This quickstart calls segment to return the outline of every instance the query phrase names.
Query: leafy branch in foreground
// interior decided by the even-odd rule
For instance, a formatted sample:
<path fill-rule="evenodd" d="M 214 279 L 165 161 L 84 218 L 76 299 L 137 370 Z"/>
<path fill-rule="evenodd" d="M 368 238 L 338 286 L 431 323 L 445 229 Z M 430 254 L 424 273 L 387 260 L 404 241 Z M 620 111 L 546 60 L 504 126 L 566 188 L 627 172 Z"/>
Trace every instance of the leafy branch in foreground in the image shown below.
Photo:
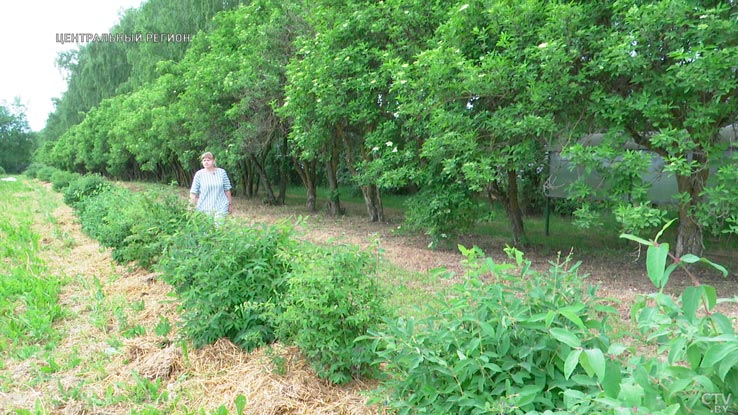
<path fill-rule="evenodd" d="M 702 285 L 686 264 L 705 263 L 727 275 L 724 267 L 692 254 L 676 256 L 659 240 L 671 221 L 651 241 L 630 234 L 622 236 L 647 246 L 647 272 L 659 292 L 639 296 L 631 310 L 632 320 L 639 332 L 629 344 L 621 344 L 614 340 L 632 333 L 617 331 L 608 322 L 608 318 L 618 313 L 576 274 L 578 264 L 571 266 L 568 261 L 557 262 L 545 273 L 532 270 L 530 261 L 524 259 L 522 252 L 510 248 L 506 251 L 516 264 L 501 264 L 483 256 L 482 250 L 459 247 L 465 257 L 466 273 L 464 281 L 449 295 L 441 295 L 423 319 L 400 318 L 371 333 L 375 351 L 383 364 L 388 377 L 377 390 L 377 399 L 400 414 L 481 414 L 485 413 L 528 414 L 706 414 L 725 409 L 717 406 L 716 395 L 729 401 L 738 394 L 738 342 L 731 318 L 716 310 L 717 304 L 736 300 L 718 299 L 714 287 Z M 662 291 L 676 267 L 683 267 L 695 283 L 676 298 Z"/>
<path fill-rule="evenodd" d="M 696 275 L 684 264 L 704 263 L 716 269 L 722 273 L 725 278 L 729 274 L 724 267 L 709 260 L 689 253 L 677 256 L 670 251 L 668 243 L 660 243 L 658 240 L 664 232 L 676 219 L 672 219 L 664 225 L 653 240 L 648 240 L 629 234 L 621 234 L 620 237 L 631 240 L 648 247 L 647 252 L 646 264 L 649 279 L 661 292 L 667 283 L 672 272 L 679 267 L 688 275 L 696 287 L 701 285 Z M 671 258 L 673 262 L 667 266 L 667 258 Z"/>

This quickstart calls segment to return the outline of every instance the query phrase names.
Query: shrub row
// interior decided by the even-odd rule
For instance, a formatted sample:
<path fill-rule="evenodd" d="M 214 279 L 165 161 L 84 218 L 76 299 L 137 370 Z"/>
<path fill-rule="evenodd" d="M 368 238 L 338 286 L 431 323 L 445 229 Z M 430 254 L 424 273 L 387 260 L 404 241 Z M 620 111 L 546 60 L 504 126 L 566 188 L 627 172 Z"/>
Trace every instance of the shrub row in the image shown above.
<path fill-rule="evenodd" d="M 33 166 L 27 175 L 55 181 L 53 188 L 63 192 L 65 202 L 74 208 L 78 214 L 84 231 L 104 246 L 112 248 L 113 258 L 120 263 L 137 262 L 140 266 L 158 271 L 164 281 L 172 285 L 181 300 L 182 314 L 182 331 L 198 348 L 224 337 L 247 350 L 279 340 L 284 343 L 297 345 L 321 377 L 340 383 L 375 373 L 377 364 L 368 341 L 355 341 L 388 315 L 377 283 L 378 259 L 365 252 L 347 247 L 325 248 L 296 241 L 291 227 L 284 225 L 247 227 L 231 220 L 216 228 L 211 218 L 189 210 L 185 202 L 172 191 L 133 192 L 95 175 L 81 176 L 42 166 Z"/>
<path fill-rule="evenodd" d="M 519 251 L 507 250 L 515 264 L 498 264 L 478 250 L 461 248 L 466 258 L 466 276 L 453 292 L 437 296 L 420 319 L 391 318 L 376 280 L 380 258 L 355 248 L 339 246 L 328 249 L 297 242 L 288 226 L 243 227 L 231 220 L 217 230 L 207 218 L 184 211 L 175 211 L 158 197 L 135 196 L 112 187 L 71 184 L 66 189 L 77 189 L 73 195 L 88 233 L 112 234 L 106 242 L 116 247 L 138 241 L 164 240 L 151 248 L 154 265 L 182 298 L 185 333 L 199 346 L 225 336 L 247 349 L 277 340 L 298 345 L 320 376 L 338 383 L 360 376 L 383 375 L 374 399 L 400 414 L 638 414 L 693 414 L 725 412 L 735 409 L 738 392 L 738 340 L 732 319 L 713 309 L 720 302 L 713 288 L 702 285 L 689 288 L 678 299 L 660 292 L 639 298 L 631 316 L 640 334 L 609 323 L 617 314 L 577 273 L 578 264 L 559 261 L 546 272 L 535 272 Z M 678 263 L 706 262 L 726 273 L 722 268 L 690 254 L 667 266 L 668 245 L 637 239 L 648 245 L 649 275 L 660 290 Z M 143 216 L 161 216 L 142 237 Z M 121 199 L 144 206 L 136 209 L 122 206 Z M 616 340 L 633 335 L 634 341 L 623 344 Z M 134 260 L 135 254 L 120 259 Z"/>

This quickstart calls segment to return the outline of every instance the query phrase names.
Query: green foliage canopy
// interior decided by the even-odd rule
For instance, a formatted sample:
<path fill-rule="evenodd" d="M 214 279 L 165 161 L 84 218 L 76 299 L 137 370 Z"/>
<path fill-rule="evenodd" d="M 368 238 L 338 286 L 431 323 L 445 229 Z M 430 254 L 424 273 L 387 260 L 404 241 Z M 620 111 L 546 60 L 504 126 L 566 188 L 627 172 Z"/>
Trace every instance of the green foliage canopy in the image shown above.
<path fill-rule="evenodd" d="M 22 172 L 31 161 L 33 152 L 36 146 L 35 135 L 30 130 L 23 105 L 16 99 L 14 103 L 10 104 L 4 102 L 0 104 L 0 166 L 6 173 L 16 174 Z"/>

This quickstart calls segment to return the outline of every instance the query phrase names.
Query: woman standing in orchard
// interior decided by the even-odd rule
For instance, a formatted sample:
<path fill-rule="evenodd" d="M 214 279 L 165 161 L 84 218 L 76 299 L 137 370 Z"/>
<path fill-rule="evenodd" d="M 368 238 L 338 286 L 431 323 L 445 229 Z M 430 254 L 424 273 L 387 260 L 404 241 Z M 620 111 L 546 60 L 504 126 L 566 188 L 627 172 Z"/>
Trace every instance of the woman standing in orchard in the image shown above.
<path fill-rule="evenodd" d="M 211 152 L 206 152 L 201 155 L 201 160 L 203 167 L 195 173 L 190 191 L 190 201 L 197 211 L 203 212 L 214 217 L 217 223 L 223 220 L 227 215 L 232 213 L 232 209 L 231 183 L 225 170 L 216 166 L 215 158 Z"/>

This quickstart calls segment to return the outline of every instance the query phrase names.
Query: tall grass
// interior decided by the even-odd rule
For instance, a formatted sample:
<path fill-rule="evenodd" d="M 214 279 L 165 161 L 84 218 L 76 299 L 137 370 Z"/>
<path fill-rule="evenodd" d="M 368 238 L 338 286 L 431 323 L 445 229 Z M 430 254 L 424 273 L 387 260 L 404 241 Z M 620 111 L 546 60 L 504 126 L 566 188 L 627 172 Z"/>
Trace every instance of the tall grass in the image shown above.
<path fill-rule="evenodd" d="M 40 249 L 39 234 L 34 231 L 33 226 L 34 212 L 42 213 L 51 207 L 41 205 L 38 194 L 23 181 L 11 182 L 2 181 L 0 187 L 0 276 L 0 355 L 26 358 L 35 354 L 38 350 L 51 347 L 59 340 L 60 335 L 54 328 L 54 322 L 63 317 L 63 309 L 58 303 L 62 283 L 59 278 L 50 275 L 47 266 L 39 256 Z"/>

